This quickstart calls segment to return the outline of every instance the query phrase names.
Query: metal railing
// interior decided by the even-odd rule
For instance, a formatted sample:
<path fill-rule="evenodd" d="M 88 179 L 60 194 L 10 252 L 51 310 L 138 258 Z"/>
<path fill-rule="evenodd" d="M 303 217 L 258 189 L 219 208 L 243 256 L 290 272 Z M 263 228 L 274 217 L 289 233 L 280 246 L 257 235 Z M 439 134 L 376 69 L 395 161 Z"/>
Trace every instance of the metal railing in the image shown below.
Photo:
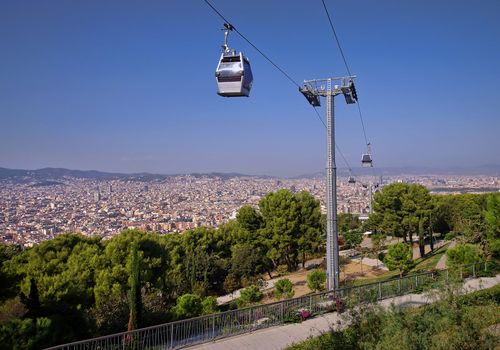
<path fill-rule="evenodd" d="M 469 276 L 476 277 L 480 271 L 486 270 L 486 263 L 477 263 L 459 268 L 425 272 L 379 282 L 341 288 L 335 291 L 322 292 L 286 300 L 203 316 L 168 323 L 121 333 L 70 343 L 49 348 L 51 350 L 100 350 L 171 349 L 176 349 L 253 331 L 290 322 L 297 321 L 298 315 L 301 309 L 305 309 L 313 316 L 337 310 L 353 303 L 365 303 L 434 288 L 444 281 L 455 280 L 460 281 Z"/>

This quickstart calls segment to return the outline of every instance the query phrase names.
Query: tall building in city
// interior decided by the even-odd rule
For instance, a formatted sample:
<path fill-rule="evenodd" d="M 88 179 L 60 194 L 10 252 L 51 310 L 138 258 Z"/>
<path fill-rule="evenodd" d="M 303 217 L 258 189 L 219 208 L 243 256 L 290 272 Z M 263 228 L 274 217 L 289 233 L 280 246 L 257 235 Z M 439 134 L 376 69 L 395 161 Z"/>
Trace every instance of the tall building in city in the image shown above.
<path fill-rule="evenodd" d="M 97 187 L 94 193 L 94 199 L 97 203 L 98 202 L 101 200 L 101 196 L 100 192 L 99 187 Z"/>

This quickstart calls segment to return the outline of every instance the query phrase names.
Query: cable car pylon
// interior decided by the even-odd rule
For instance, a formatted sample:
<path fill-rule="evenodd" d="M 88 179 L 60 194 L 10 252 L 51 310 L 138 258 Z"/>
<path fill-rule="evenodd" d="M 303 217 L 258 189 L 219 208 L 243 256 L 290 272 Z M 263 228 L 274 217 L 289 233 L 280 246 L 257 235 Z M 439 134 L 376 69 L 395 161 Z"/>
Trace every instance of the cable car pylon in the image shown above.
<path fill-rule="evenodd" d="M 319 97 L 326 97 L 327 140 L 327 161 L 326 170 L 327 192 L 327 243 L 326 253 L 327 263 L 327 290 L 337 290 L 339 287 L 340 270 L 339 265 L 339 252 L 337 222 L 337 182 L 335 154 L 334 101 L 334 97 L 338 95 L 343 94 L 348 104 L 356 103 L 357 97 L 354 88 L 353 80 L 356 76 L 349 76 L 347 77 L 339 77 L 311 80 L 305 80 L 300 90 L 312 106 L 319 106 Z"/>

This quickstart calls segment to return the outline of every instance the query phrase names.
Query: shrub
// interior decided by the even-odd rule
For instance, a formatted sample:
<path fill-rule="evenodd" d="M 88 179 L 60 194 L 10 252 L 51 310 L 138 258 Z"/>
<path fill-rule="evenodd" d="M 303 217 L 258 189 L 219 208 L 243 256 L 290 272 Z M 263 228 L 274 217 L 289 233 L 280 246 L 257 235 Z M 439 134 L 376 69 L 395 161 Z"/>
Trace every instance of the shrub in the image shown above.
<path fill-rule="evenodd" d="M 309 288 L 313 291 L 320 291 L 325 289 L 326 279 L 326 274 L 324 271 L 316 269 L 310 272 L 307 277 L 307 284 Z"/>
<path fill-rule="evenodd" d="M 203 306 L 201 298 L 199 296 L 192 294 L 184 294 L 177 299 L 176 305 L 172 308 L 172 312 L 176 319 L 181 319 L 195 317 L 201 315 L 203 311 Z"/>
<path fill-rule="evenodd" d="M 262 298 L 263 294 L 256 285 L 252 285 L 247 288 L 242 289 L 240 292 L 240 297 L 237 302 L 239 307 L 245 306 L 251 304 L 259 302 Z"/>
<path fill-rule="evenodd" d="M 405 273 L 410 270 L 413 265 L 412 255 L 412 251 L 410 246 L 404 243 L 398 243 L 389 246 L 388 251 L 384 258 L 384 261 L 387 267 L 391 270 L 396 270 L 396 269 L 400 271 L 400 278 L 404 272 Z"/>
<path fill-rule="evenodd" d="M 216 297 L 212 296 L 208 296 L 203 299 L 202 304 L 202 312 L 204 315 L 216 313 L 218 312 L 217 301 Z"/>
<path fill-rule="evenodd" d="M 288 279 L 281 279 L 276 282 L 275 287 L 274 296 L 275 294 L 276 299 L 288 298 L 292 298 L 294 295 L 293 286 L 292 282 Z"/>
<path fill-rule="evenodd" d="M 478 262 L 482 260 L 478 247 L 474 245 L 470 244 L 460 244 L 453 248 L 449 248 L 446 252 L 447 259 L 446 263 L 448 267 L 455 268 L 464 265 L 470 265 L 474 263 Z"/>
<path fill-rule="evenodd" d="M 447 233 L 446 234 L 444 238 L 444 239 L 450 241 L 448 240 L 452 240 L 457 237 L 457 233 L 453 231 L 451 231 Z"/>

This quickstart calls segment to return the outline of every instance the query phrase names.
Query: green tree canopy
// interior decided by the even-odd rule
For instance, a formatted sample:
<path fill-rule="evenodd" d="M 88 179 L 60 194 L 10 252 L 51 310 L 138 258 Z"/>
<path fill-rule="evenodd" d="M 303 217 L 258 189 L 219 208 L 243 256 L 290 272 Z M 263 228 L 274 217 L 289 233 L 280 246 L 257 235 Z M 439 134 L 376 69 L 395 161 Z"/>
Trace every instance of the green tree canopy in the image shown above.
<path fill-rule="evenodd" d="M 322 243 L 322 231 L 320 203 L 319 200 L 315 199 L 311 194 L 305 191 L 301 191 L 295 196 L 297 199 L 299 207 L 300 218 L 299 227 L 298 252 L 303 267 L 305 267 L 305 263 L 308 255 L 311 255 L 319 251 L 319 249 Z"/>
<path fill-rule="evenodd" d="M 93 289 L 97 272 L 101 267 L 101 261 L 102 247 L 99 240 L 87 238 L 80 235 L 65 234 L 44 242 L 15 256 L 7 265 L 8 270 L 21 277 L 20 289 L 25 296 L 29 295 L 32 285 L 36 284 L 42 307 L 59 309 L 63 307 L 73 308 L 92 305 L 94 300 Z"/>
<path fill-rule="evenodd" d="M 342 235 L 344 239 L 344 245 L 349 248 L 354 248 L 361 244 L 363 240 L 363 234 L 361 231 L 357 230 L 350 230 L 343 233 L 342 234 Z"/>
<path fill-rule="evenodd" d="M 380 192 L 375 193 L 373 205 L 374 212 L 370 217 L 367 225 L 378 233 L 400 237 L 406 241 L 413 242 L 413 234 L 418 232 L 420 250 L 422 257 L 424 254 L 425 237 L 431 233 L 430 224 L 430 219 L 434 210 L 434 203 L 428 191 L 424 186 L 417 184 L 394 183 L 384 187 Z"/>
<path fill-rule="evenodd" d="M 244 229 L 250 232 L 254 233 L 258 230 L 263 226 L 263 221 L 262 217 L 255 208 L 249 205 L 245 205 L 239 209 L 236 218 L 237 223 Z"/>
<path fill-rule="evenodd" d="M 275 267 L 283 263 L 287 265 L 289 271 L 293 270 L 298 266 L 299 254 L 304 262 L 306 255 L 316 251 L 321 243 L 321 235 L 322 229 L 319 202 L 306 192 L 301 192 L 296 195 L 285 189 L 281 189 L 276 192 L 267 194 L 259 203 L 260 212 L 263 218 L 264 226 L 260 231 L 264 238 L 268 248 L 267 256 L 272 260 Z"/>
<path fill-rule="evenodd" d="M 396 243 L 398 244 L 389 245 L 387 253 L 384 258 L 384 262 L 390 270 L 399 270 L 401 276 L 405 273 L 409 271 L 413 265 L 412 255 L 412 251 L 411 247 L 407 244 L 403 243 Z"/>
<path fill-rule="evenodd" d="M 486 250 L 488 254 L 495 259 L 500 259 L 500 194 L 496 193 L 488 194 L 487 200 L 485 216 L 487 235 Z"/>
<path fill-rule="evenodd" d="M 348 231 L 361 229 L 361 222 L 359 219 L 359 215 L 357 215 L 350 213 L 339 213 L 338 216 L 338 228 L 339 232 L 343 234 Z"/>

